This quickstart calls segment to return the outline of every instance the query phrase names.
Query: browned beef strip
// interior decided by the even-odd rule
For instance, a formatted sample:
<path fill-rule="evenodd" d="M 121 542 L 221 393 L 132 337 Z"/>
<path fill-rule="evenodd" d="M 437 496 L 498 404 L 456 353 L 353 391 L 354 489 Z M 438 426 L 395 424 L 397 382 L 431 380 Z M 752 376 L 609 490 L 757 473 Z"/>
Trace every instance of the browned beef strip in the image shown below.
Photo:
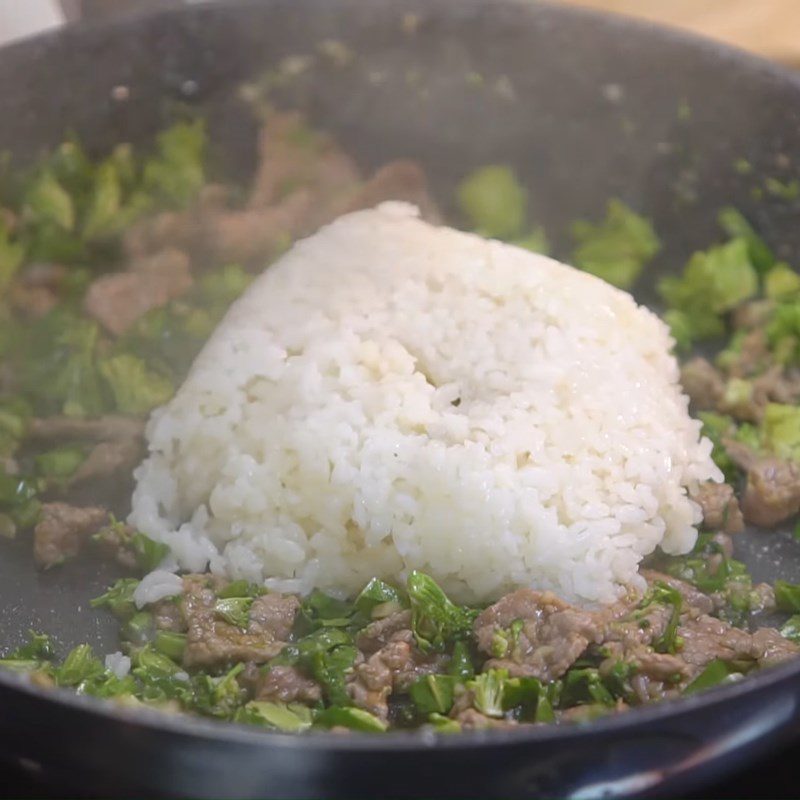
<path fill-rule="evenodd" d="M 388 163 L 378 169 L 355 194 L 344 210 L 349 211 L 372 208 L 384 201 L 397 200 L 409 202 L 419 207 L 422 218 L 433 224 L 441 224 L 443 219 L 442 215 L 430 194 L 426 174 L 417 162 L 410 160 L 397 160 Z"/>
<path fill-rule="evenodd" d="M 715 410 L 724 393 L 725 387 L 724 380 L 721 374 L 707 359 L 700 357 L 689 359 L 681 368 L 681 382 L 685 391 L 689 396 L 695 408 L 699 410 Z"/>
<path fill-rule="evenodd" d="M 180 605 L 172 599 L 165 599 L 158 602 L 152 606 L 152 611 L 157 629 L 162 630 L 182 633 L 186 631 L 186 623 Z"/>
<path fill-rule="evenodd" d="M 32 419 L 26 435 L 32 439 L 53 441 L 70 440 L 84 440 L 101 441 L 139 439 L 144 435 L 144 421 L 138 418 L 118 415 L 109 415 L 91 419 L 82 419 L 62 416 Z"/>
<path fill-rule="evenodd" d="M 703 514 L 703 522 L 705 527 L 713 531 L 723 531 L 727 533 L 738 533 L 744 530 L 744 519 L 735 494 L 733 488 L 725 483 L 714 483 L 709 481 L 700 485 L 692 497 L 701 507 Z"/>
<path fill-rule="evenodd" d="M 700 615 L 692 619 L 682 619 L 678 634 L 682 641 L 680 652 L 681 659 L 690 666 L 692 675 L 699 673 L 706 665 L 717 658 L 728 662 L 754 660 L 752 636 L 747 632 L 734 627 L 723 621 L 706 615 Z"/>
<path fill-rule="evenodd" d="M 770 363 L 770 356 L 768 344 L 765 332 L 761 326 L 752 330 L 742 339 L 738 355 L 728 369 L 730 376 L 746 378 L 763 371 Z"/>
<path fill-rule="evenodd" d="M 275 593 L 269 593 L 256 598 L 250 608 L 248 632 L 256 634 L 266 635 L 277 641 L 287 641 L 291 634 L 297 614 L 300 608 L 300 602 L 296 595 L 286 595 Z"/>
<path fill-rule="evenodd" d="M 127 569 L 136 570 L 138 566 L 137 556 L 130 544 L 131 538 L 135 531 L 132 527 L 124 523 L 107 525 L 99 530 L 93 540 L 99 551 L 107 558 L 112 559 Z"/>
<path fill-rule="evenodd" d="M 406 691 L 421 676 L 442 671 L 448 658 L 439 654 L 426 654 L 417 649 L 412 631 L 407 630 L 398 630 L 391 634 L 387 643 L 363 661 L 358 659 L 348 681 L 348 692 L 356 705 L 384 719 L 388 717 L 388 699 L 391 693 Z"/>
<path fill-rule="evenodd" d="M 275 603 L 272 607 L 275 621 L 269 622 L 265 603 L 257 610 L 255 619 L 250 622 L 247 630 L 242 630 L 216 617 L 214 610 L 216 595 L 214 589 L 209 586 L 206 576 L 185 576 L 184 581 L 184 594 L 182 598 L 182 612 L 187 624 L 187 643 L 184 652 L 183 663 L 185 667 L 218 668 L 232 663 L 251 661 L 255 663 L 263 663 L 279 654 L 287 641 L 276 638 L 275 633 L 286 631 L 288 604 L 292 604 L 299 609 L 297 597 L 287 596 L 287 604 Z"/>
<path fill-rule="evenodd" d="M 34 556 L 37 566 L 47 569 L 77 555 L 85 542 L 108 521 L 108 513 L 105 509 L 97 507 L 76 507 L 60 502 L 43 504 L 40 519 L 34 530 Z"/>
<path fill-rule="evenodd" d="M 144 443 L 139 439 L 120 439 L 97 443 L 90 452 L 85 460 L 70 478 L 70 484 L 78 484 L 92 479 L 123 474 L 128 476 L 133 467 L 140 462 L 145 452 Z"/>
<path fill-rule="evenodd" d="M 751 655 L 757 660 L 759 667 L 766 667 L 778 664 L 797 656 L 800 652 L 798 645 L 782 636 L 776 629 L 767 627 L 756 630 L 752 635 Z"/>
<path fill-rule="evenodd" d="M 84 308 L 87 314 L 100 323 L 106 330 L 115 335 L 121 335 L 131 328 L 138 319 L 149 311 L 164 306 L 170 301 L 183 295 L 192 285 L 189 258 L 182 251 L 170 247 L 152 255 L 131 263 L 126 271 L 103 275 L 95 280 L 88 289 L 84 301 Z"/>
<path fill-rule="evenodd" d="M 734 328 L 738 330 L 747 330 L 755 328 L 761 328 L 768 320 L 774 309 L 774 302 L 770 300 L 754 300 L 742 304 L 734 310 L 732 317 Z"/>
<path fill-rule="evenodd" d="M 492 655 L 492 645 L 496 631 L 508 629 L 515 620 L 524 620 L 516 647 L 502 658 L 492 658 L 487 663 L 487 668 L 505 668 L 513 676 L 532 676 L 549 682 L 564 674 L 591 642 L 598 642 L 602 640 L 603 622 L 601 616 L 575 608 L 548 592 L 538 592 L 531 589 L 521 589 L 506 596 L 482 612 L 475 621 L 474 631 L 479 650 Z"/>
<path fill-rule="evenodd" d="M 55 307 L 59 302 L 62 285 L 68 273 L 67 268 L 60 264 L 38 262 L 25 267 L 9 289 L 9 299 L 12 306 L 28 318 L 37 319 L 43 316 Z"/>
<path fill-rule="evenodd" d="M 650 585 L 656 582 L 663 583 L 677 590 L 681 595 L 683 603 L 683 611 L 693 608 L 702 613 L 710 613 L 713 609 L 713 603 L 710 597 L 685 581 L 651 569 L 641 569 L 640 573 Z"/>
<path fill-rule="evenodd" d="M 772 527 L 797 513 L 800 508 L 800 467 L 791 461 L 774 458 L 762 458 L 748 468 L 746 488 L 742 500 L 742 510 L 746 521 L 764 527 Z"/>
<path fill-rule="evenodd" d="M 254 699 L 259 700 L 286 702 L 305 702 L 312 703 L 320 701 L 322 697 L 321 687 L 317 682 L 306 677 L 297 668 L 287 665 L 279 665 L 268 668 L 264 675 L 259 674 L 254 687 Z"/>
<path fill-rule="evenodd" d="M 394 613 L 383 619 L 373 621 L 360 631 L 356 639 L 357 648 L 367 654 L 373 653 L 385 646 L 389 641 L 392 635 L 402 630 L 409 630 L 411 626 L 411 613 L 408 609 Z"/>
<path fill-rule="evenodd" d="M 360 176 L 354 161 L 325 134 L 315 133 L 309 135 L 303 116 L 296 112 L 273 112 L 259 134 L 259 165 L 253 185 L 249 202 L 250 208 L 264 208 L 276 205 L 293 192 L 302 188 L 311 190 L 321 205 L 325 205 L 332 196 L 344 194 L 355 189 L 360 182 Z"/>

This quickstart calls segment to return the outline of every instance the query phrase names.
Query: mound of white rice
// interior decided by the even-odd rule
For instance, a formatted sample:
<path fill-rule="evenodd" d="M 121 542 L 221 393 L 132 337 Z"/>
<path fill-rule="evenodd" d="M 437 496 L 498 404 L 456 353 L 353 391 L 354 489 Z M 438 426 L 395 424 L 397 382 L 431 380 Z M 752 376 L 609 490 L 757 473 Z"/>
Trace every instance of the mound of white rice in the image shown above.
<path fill-rule="evenodd" d="M 233 307 L 207 344 L 175 399 L 154 414 L 147 431 L 150 455 L 139 468 L 130 522 L 153 538 L 167 543 L 183 569 L 211 570 L 287 591 L 323 590 L 352 595 L 373 575 L 400 582 L 414 568 L 428 572 L 459 601 L 481 601 L 522 586 L 552 589 L 569 600 L 610 602 L 628 586 L 639 587 L 638 562 L 659 545 L 670 554 L 688 551 L 695 542 L 699 510 L 685 490 L 719 474 L 697 423 L 689 417 L 666 325 L 627 294 L 559 262 L 504 244 L 420 221 L 413 206 L 389 202 L 376 209 L 347 215 L 300 243 L 260 277 Z"/>

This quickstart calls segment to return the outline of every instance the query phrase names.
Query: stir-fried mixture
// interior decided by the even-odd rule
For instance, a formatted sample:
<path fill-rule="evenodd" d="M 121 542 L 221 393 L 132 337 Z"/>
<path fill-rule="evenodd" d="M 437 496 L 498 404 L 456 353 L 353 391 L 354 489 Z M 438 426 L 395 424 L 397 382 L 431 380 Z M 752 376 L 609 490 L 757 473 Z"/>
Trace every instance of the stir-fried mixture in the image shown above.
<path fill-rule="evenodd" d="M 124 524 L 133 469 L 144 457 L 143 430 L 148 412 L 170 399 L 200 347 L 251 276 L 296 240 L 343 213 L 394 198 L 414 202 L 430 222 L 443 220 L 418 163 L 396 160 L 367 177 L 333 140 L 308 128 L 298 114 L 272 112 L 262 130 L 256 179 L 248 190 L 208 180 L 204 126 L 184 121 L 164 131 L 146 154 L 122 145 L 101 160 L 91 160 L 76 141 L 66 142 L 34 169 L 6 180 L 0 219 L 0 537 L 31 536 L 36 564 L 49 570 L 89 549 L 104 553 L 131 573 L 93 601 L 94 613 L 112 613 L 120 622 L 120 650 L 102 659 L 84 644 L 59 659 L 52 639 L 40 632 L 3 657 L 0 666 L 28 674 L 37 685 L 69 687 L 85 694 L 293 732 L 314 729 L 370 731 L 428 726 L 441 731 L 579 721 L 707 689 L 800 653 L 800 586 L 755 584 L 733 552 L 745 522 L 768 529 L 791 520 L 800 508 L 800 276 L 776 257 L 740 213 L 731 208 L 720 211 L 722 241 L 692 256 L 681 274 L 661 281 L 665 315 L 683 357 L 682 381 L 728 483 L 702 485 L 694 498 L 703 509 L 703 527 L 696 548 L 689 556 L 654 556 L 643 571 L 648 590 L 596 611 L 570 605 L 549 592 L 520 589 L 483 608 L 456 605 L 428 575 L 413 571 L 401 587 L 374 578 L 356 598 L 344 601 L 315 591 L 306 598 L 208 574 L 173 575 L 156 569 L 170 558 L 168 548 Z M 610 200 L 604 220 L 572 224 L 573 249 L 564 259 L 625 289 L 633 284 L 661 247 L 652 225 L 618 200 Z M 491 164 L 466 176 L 456 190 L 460 226 L 543 253 L 549 247 L 546 233 L 529 220 L 526 192 L 509 168 Z M 696 342 L 723 343 L 713 359 L 690 355 Z M 764 612 L 784 612 L 781 630 L 759 624 Z M 171 588 L 152 603 L 150 589 L 160 580 Z"/>

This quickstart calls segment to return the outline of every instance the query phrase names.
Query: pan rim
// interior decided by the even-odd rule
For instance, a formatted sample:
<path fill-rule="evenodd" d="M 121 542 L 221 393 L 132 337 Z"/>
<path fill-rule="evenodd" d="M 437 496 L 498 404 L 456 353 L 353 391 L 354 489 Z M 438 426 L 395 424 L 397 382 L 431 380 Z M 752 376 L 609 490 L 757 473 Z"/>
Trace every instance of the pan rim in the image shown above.
<path fill-rule="evenodd" d="M 404 751 L 411 752 L 431 749 L 475 749 L 585 739 L 604 734 L 620 734 L 702 710 L 717 708 L 768 688 L 787 684 L 800 675 L 800 657 L 794 661 L 763 670 L 741 681 L 687 697 L 633 709 L 584 724 L 527 726 L 514 730 L 466 731 L 456 735 L 398 731 L 379 735 L 332 736 L 326 732 L 310 732 L 302 735 L 281 733 L 188 715 L 163 713 L 154 709 L 120 708 L 107 700 L 79 695 L 65 689 L 46 689 L 32 685 L 25 677 L 0 669 L 0 691 L 24 694 L 29 698 L 109 720 L 122 720 L 144 731 L 173 732 L 193 739 L 273 747 L 300 747 L 314 751 L 347 752 Z M 539 0 L 534 4 L 518 0 L 459 0 L 459 14 L 482 13 L 491 7 L 509 14 L 544 14 L 563 19 L 587 20 L 610 31 L 618 30 L 686 50 L 701 51 L 708 56 L 800 90 L 800 73 L 738 47 L 666 25 L 587 8 L 558 5 L 548 0 Z M 191 6 L 164 9 L 136 10 L 108 20 L 70 23 L 61 28 L 18 41 L 0 49 L 0 70 L 11 55 L 71 39 L 79 41 L 81 36 L 112 31 L 149 20 L 236 13 L 248 8 L 280 7 L 289 4 L 289 0 L 206 0 Z M 418 6 L 430 12 L 453 10 L 451 0 L 419 0 Z M 329 5 L 332 0 L 292 0 L 292 5 Z M 393 7 L 393 0 L 371 0 L 373 6 Z M 334 0 L 344 6 L 356 7 L 360 0 Z M 404 5 L 397 13 L 406 12 L 413 2 Z"/>

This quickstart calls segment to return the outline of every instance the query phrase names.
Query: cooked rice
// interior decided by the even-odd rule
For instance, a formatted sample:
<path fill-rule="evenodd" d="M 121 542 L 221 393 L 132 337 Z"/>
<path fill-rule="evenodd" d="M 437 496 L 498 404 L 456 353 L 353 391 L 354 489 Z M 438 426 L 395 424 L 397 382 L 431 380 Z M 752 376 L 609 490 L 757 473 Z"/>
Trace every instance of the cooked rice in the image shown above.
<path fill-rule="evenodd" d="M 570 600 L 610 602 L 627 587 L 641 587 L 637 564 L 659 545 L 669 553 L 687 552 L 695 543 L 699 511 L 686 489 L 720 476 L 698 422 L 689 417 L 667 326 L 623 291 L 558 262 L 509 245 L 421 222 L 412 206 L 388 202 L 373 210 L 348 214 L 297 245 L 253 283 L 213 334 L 174 400 L 154 414 L 147 431 L 150 455 L 139 468 L 130 523 L 170 546 L 181 567 L 262 582 L 279 590 L 307 592 L 314 587 L 343 595 L 355 593 L 372 575 L 400 582 L 411 568 L 426 571 L 459 601 L 483 601 L 523 585 L 551 589 Z"/>

